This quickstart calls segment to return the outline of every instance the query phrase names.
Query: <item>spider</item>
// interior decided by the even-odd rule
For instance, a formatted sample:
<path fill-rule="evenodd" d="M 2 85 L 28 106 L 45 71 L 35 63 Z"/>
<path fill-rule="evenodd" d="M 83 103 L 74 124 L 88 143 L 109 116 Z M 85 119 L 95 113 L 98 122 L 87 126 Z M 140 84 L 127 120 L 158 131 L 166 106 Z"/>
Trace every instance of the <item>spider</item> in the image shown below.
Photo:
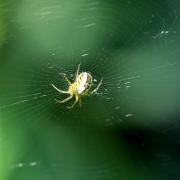
<path fill-rule="evenodd" d="M 66 75 L 67 74 L 61 73 L 60 74 L 64 77 L 67 82 L 69 86 L 68 90 L 66 91 L 58 89 L 55 85 L 51 83 L 52 87 L 57 91 L 60 93 L 65 94 L 70 94 L 68 95 L 70 96 L 65 99 L 60 101 L 56 99 L 54 100 L 58 103 L 64 103 L 68 101 L 74 97 L 75 97 L 75 100 L 73 104 L 69 107 L 68 107 L 69 109 L 73 108 L 76 104 L 78 102 L 79 102 L 79 106 L 81 106 L 81 99 L 83 96 L 87 96 L 95 94 L 98 90 L 102 83 L 103 77 L 95 89 L 91 91 L 90 90 L 93 83 L 92 84 L 92 79 L 93 79 L 91 74 L 86 72 L 83 72 L 79 73 L 80 68 L 80 64 L 79 64 L 77 69 L 75 77 L 75 80 L 72 84 L 69 80 Z"/>

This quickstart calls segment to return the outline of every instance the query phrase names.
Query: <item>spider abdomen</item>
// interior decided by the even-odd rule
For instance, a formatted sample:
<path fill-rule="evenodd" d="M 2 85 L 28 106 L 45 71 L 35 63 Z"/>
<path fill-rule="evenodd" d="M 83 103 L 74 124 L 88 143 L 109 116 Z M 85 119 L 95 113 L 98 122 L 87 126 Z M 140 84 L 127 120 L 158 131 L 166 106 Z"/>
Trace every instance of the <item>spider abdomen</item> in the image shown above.
<path fill-rule="evenodd" d="M 85 72 L 83 72 L 80 74 L 79 75 L 76 80 L 77 86 L 77 90 L 78 94 L 82 94 L 86 91 L 89 90 L 92 84 L 92 77 L 89 73 Z"/>

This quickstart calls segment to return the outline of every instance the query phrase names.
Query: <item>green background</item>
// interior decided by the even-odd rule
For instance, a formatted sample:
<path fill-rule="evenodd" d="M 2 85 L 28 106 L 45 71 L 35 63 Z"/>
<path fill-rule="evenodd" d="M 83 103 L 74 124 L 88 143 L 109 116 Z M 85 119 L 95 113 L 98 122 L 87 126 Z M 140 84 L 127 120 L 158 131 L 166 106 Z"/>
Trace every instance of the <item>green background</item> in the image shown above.
<path fill-rule="evenodd" d="M 180 2 L 176 0 L 157 1 L 153 0 L 139 1 L 114 0 L 110 1 L 96 0 L 24 0 L 20 1 L 0 0 L 0 180 L 95 180 L 131 180 L 178 179 L 180 175 L 179 170 L 180 165 L 179 150 L 180 135 L 179 130 L 180 85 L 179 81 L 180 73 Z M 90 72 L 95 80 L 94 88 L 103 76 L 103 83 L 97 96 L 88 97 L 83 99 L 83 104 L 81 108 L 77 106 L 70 111 L 65 107 L 73 102 L 61 105 L 56 104 L 54 98 L 62 99 L 67 97 L 58 93 L 50 86 L 51 82 L 65 91 L 68 87 L 59 73 L 66 73 L 72 82 L 79 63 L 82 71 Z"/>

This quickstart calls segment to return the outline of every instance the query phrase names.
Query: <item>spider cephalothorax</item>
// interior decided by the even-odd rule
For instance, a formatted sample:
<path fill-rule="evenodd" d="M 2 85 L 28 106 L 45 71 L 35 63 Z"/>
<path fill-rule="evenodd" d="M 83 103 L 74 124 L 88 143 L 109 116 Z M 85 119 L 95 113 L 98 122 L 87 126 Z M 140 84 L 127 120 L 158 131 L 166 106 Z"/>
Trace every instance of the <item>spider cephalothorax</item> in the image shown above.
<path fill-rule="evenodd" d="M 79 105 L 81 106 L 81 98 L 82 96 L 86 96 L 91 95 L 96 93 L 100 86 L 102 82 L 103 78 L 102 78 L 97 87 L 93 90 L 92 91 L 90 90 L 93 83 L 92 82 L 92 75 L 89 73 L 85 72 L 79 73 L 80 65 L 79 63 L 75 78 L 75 80 L 72 84 L 66 76 L 66 74 L 62 74 L 69 85 L 69 87 L 67 91 L 64 91 L 59 89 L 53 84 L 51 84 L 55 90 L 56 90 L 61 93 L 65 94 L 69 94 L 69 97 L 61 101 L 54 99 L 59 103 L 64 103 L 71 99 L 71 98 L 75 97 L 75 101 L 74 102 L 70 108 L 73 108 L 78 101 L 79 101 Z"/>

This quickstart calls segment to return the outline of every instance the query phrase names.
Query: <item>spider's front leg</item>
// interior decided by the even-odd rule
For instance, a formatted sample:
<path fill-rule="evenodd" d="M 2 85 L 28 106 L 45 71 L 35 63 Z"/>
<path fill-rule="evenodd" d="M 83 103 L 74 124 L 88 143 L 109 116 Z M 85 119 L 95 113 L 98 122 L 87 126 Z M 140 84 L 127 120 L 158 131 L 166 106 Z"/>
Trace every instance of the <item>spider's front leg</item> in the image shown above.
<path fill-rule="evenodd" d="M 75 99 L 74 103 L 70 106 L 66 107 L 69 109 L 72 109 L 76 104 L 79 100 L 79 99 L 78 95 L 75 95 Z"/>
<path fill-rule="evenodd" d="M 54 100 L 58 103 L 64 103 L 70 100 L 73 96 L 70 96 L 65 99 L 61 101 L 60 101 L 56 99 Z"/>
<path fill-rule="evenodd" d="M 71 83 L 67 77 L 65 73 L 59 73 L 59 75 L 62 75 L 68 83 L 70 86 L 71 84 Z"/>
<path fill-rule="evenodd" d="M 102 78 L 98 85 L 94 90 L 89 93 L 91 94 L 95 94 L 98 90 L 102 83 L 103 79 L 104 78 Z"/>
<path fill-rule="evenodd" d="M 53 84 L 51 82 L 52 87 L 57 91 L 63 94 L 69 94 L 69 92 L 68 91 L 64 91 L 59 89 Z"/>

